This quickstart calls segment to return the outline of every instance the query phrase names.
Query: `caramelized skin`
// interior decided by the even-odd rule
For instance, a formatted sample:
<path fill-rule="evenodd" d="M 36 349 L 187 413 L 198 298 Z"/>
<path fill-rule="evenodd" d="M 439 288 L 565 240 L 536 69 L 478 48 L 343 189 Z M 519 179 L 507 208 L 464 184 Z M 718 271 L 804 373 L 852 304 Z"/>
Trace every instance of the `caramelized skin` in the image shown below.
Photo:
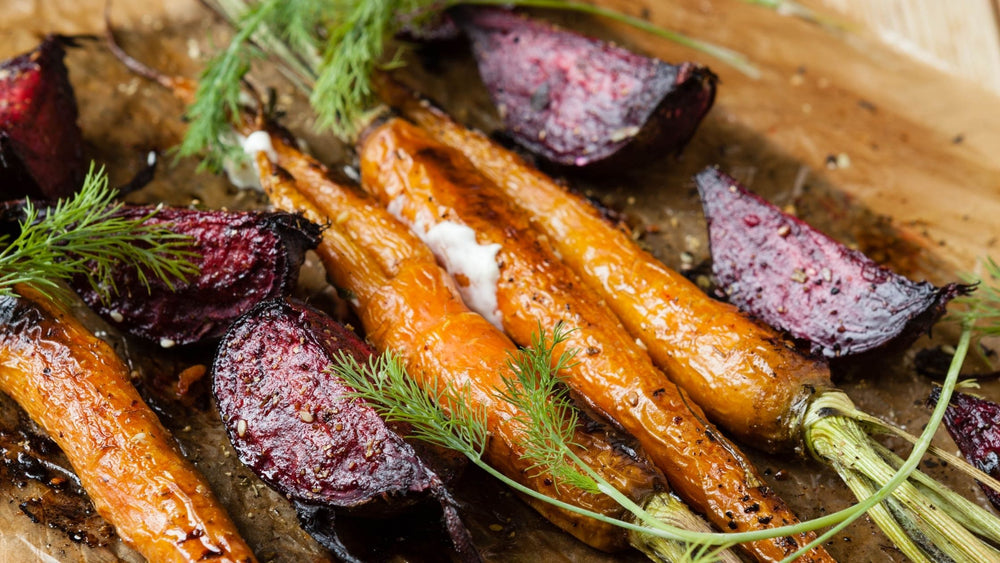
<path fill-rule="evenodd" d="M 801 418 L 812 395 L 832 386 L 826 363 L 797 354 L 790 342 L 773 329 L 746 316 L 735 307 L 710 298 L 701 289 L 638 247 L 628 234 L 609 225 L 596 209 L 488 138 L 459 125 L 439 111 L 388 85 L 386 89 L 407 115 L 439 141 L 463 153 L 483 175 L 496 184 L 512 202 L 529 214 L 535 227 L 546 234 L 563 261 L 604 298 L 633 336 L 642 340 L 654 361 L 703 408 L 711 419 L 739 439 L 769 451 L 801 449 Z"/>
<path fill-rule="evenodd" d="M 615 316 L 585 284 L 551 252 L 547 242 L 532 230 L 526 217 L 503 199 L 502 194 L 459 153 L 431 139 L 427 134 L 405 121 L 394 118 L 370 132 L 361 145 L 362 186 L 416 229 L 426 229 L 443 220 L 463 224 L 475 230 L 479 244 L 500 244 L 496 260 L 500 270 L 497 299 L 505 330 L 518 344 L 527 345 L 540 325 L 549 332 L 561 321 L 571 331 L 565 346 L 578 351 L 575 365 L 566 371 L 567 384 L 636 438 L 677 491 L 692 507 L 705 513 L 720 529 L 747 531 L 798 522 L 795 516 L 765 484 L 739 449 L 705 421 L 704 412 L 655 367 L 649 357 L 626 332 Z M 755 542 L 746 547 L 761 561 L 779 561 L 815 536 L 808 535 Z M 825 551 L 816 549 L 805 560 L 830 560 Z"/>
<path fill-rule="evenodd" d="M 392 350 L 405 361 L 409 372 L 423 386 L 442 392 L 447 385 L 454 389 L 468 389 L 470 407 L 485 411 L 490 436 L 484 458 L 506 476 L 548 496 L 616 518 L 624 517 L 624 510 L 607 496 L 591 494 L 566 486 L 556 488 L 551 475 L 531 469 L 531 462 L 523 460 L 525 429 L 514 420 L 521 414 L 510 404 L 496 396 L 510 354 L 515 350 L 514 344 L 478 314 L 468 311 L 449 276 L 439 267 L 425 246 L 392 217 L 365 197 L 330 181 L 320 166 L 286 145 L 275 143 L 279 163 L 302 174 L 295 180 L 260 154 L 256 160 L 262 171 L 262 183 L 275 207 L 302 212 L 309 220 L 329 224 L 317 249 L 335 285 L 350 291 L 368 337 L 380 350 Z M 657 471 L 643 460 L 630 457 L 617 448 L 611 434 L 600 428 L 575 433 L 576 453 L 626 495 L 641 504 L 651 493 L 667 488 Z M 628 546 L 626 536 L 621 528 L 578 515 L 531 498 L 524 498 L 546 518 L 591 546 L 608 551 L 619 550 Z"/>
<path fill-rule="evenodd" d="M 221 506 L 217 502 L 204 479 L 179 451 L 169 434 L 130 383 L 127 369 L 109 345 L 92 335 L 65 309 L 22 285 L 16 289 L 22 297 L 0 299 L 0 390 L 9 395 L 40 425 L 65 453 L 100 515 L 115 526 L 117 535 L 151 561 L 229 561 L 251 562 L 254 556 Z"/>

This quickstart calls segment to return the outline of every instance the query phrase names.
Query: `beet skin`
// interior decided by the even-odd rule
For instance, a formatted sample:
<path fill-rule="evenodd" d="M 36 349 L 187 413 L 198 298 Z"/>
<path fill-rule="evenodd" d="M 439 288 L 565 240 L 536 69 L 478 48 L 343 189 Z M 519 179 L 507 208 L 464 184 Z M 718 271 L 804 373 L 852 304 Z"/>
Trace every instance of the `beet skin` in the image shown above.
<path fill-rule="evenodd" d="M 48 35 L 37 49 L 0 63 L 0 201 L 27 197 L 35 199 L 56 199 L 70 195 L 81 187 L 85 172 L 81 132 L 77 124 L 78 111 L 75 98 L 63 60 L 65 39 Z"/>
<path fill-rule="evenodd" d="M 199 273 L 182 282 L 174 281 L 174 289 L 158 279 L 150 279 L 150 290 L 144 287 L 133 267 L 123 267 L 114 275 L 117 291 L 105 302 L 83 277 L 76 278 L 71 285 L 91 308 L 112 324 L 132 334 L 164 346 L 183 345 L 220 337 L 234 320 L 261 301 L 289 295 L 297 282 L 299 269 L 304 260 L 305 252 L 318 244 L 320 227 L 297 215 L 286 213 L 208 211 L 171 208 L 162 208 L 146 222 L 165 225 L 171 231 L 191 236 L 194 240 L 192 248 L 197 254 L 192 260 L 199 268 Z M 126 206 L 121 213 L 131 218 L 145 217 L 155 209 L 148 207 Z"/>
<path fill-rule="evenodd" d="M 917 283 L 881 267 L 866 256 L 839 243 L 745 189 L 732 178 L 712 167 L 697 174 L 696 180 L 708 223 L 713 269 L 718 287 L 732 303 L 769 324 L 811 343 L 813 352 L 835 357 L 866 352 L 891 342 L 907 343 L 927 330 L 944 313 L 947 302 L 968 290 L 967 286 L 952 284 L 939 288 L 927 282 Z"/>
<path fill-rule="evenodd" d="M 993 477 L 1000 480 L 1000 406 L 996 403 L 968 394 L 955 392 L 946 410 L 944 421 L 949 433 L 965 458 L 974 466 Z M 1000 510 L 1000 492 L 981 484 L 981 488 L 994 506 Z M 940 394 L 940 388 L 935 387 L 929 401 L 932 406 L 937 404 Z"/>
<path fill-rule="evenodd" d="M 504 10 L 491 8 L 465 7 L 449 12 L 469 39 L 482 77 L 511 137 L 527 149 L 557 164 L 579 166 L 600 162 L 609 163 L 680 151 L 714 102 L 716 78 L 707 68 L 689 62 L 677 66 L 635 54 L 622 48 Z"/>
<path fill-rule="evenodd" d="M 240 460 L 273 487 L 304 506 L 304 520 L 330 522 L 333 514 L 326 510 L 318 517 L 315 508 L 346 509 L 372 516 L 389 516 L 422 500 L 434 497 L 441 502 L 453 540 L 462 552 L 470 550 L 467 534 L 439 478 L 370 406 L 360 399 L 347 396 L 352 390 L 328 370 L 344 353 L 365 366 L 374 351 L 351 331 L 315 309 L 286 300 L 264 301 L 234 323 L 222 341 L 213 366 L 213 389 L 221 415 Z M 334 530 L 309 530 L 340 555 L 345 555 Z"/>

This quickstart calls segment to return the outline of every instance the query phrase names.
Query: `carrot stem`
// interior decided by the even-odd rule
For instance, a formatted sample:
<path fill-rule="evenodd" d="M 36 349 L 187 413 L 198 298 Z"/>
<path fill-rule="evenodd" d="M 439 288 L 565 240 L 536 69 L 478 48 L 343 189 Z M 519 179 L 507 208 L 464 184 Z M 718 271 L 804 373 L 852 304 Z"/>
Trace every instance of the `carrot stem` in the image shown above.
<path fill-rule="evenodd" d="M 909 480 L 926 452 L 943 416 L 971 342 L 971 328 L 966 327 L 962 334 L 939 400 L 928 424 L 908 457 L 895 472 L 871 444 L 871 439 L 850 416 L 856 409 L 848 397 L 840 391 L 829 391 L 814 399 L 804 419 L 804 440 L 814 455 L 832 466 L 855 490 L 859 477 L 869 479 L 879 488 L 876 492 L 864 498 L 854 507 L 860 510 L 816 539 L 816 544 L 825 541 L 862 514 L 893 495 L 899 502 L 905 514 L 894 518 L 899 527 L 912 529 L 911 522 L 950 558 L 959 561 L 998 561 L 998 552 L 975 536 L 953 517 L 948 506 L 938 506 L 922 495 Z M 981 524 L 989 529 L 995 517 L 987 513 Z M 792 560 L 806 550 L 807 546 L 788 559 Z M 906 551 L 908 541 L 898 546 Z"/>

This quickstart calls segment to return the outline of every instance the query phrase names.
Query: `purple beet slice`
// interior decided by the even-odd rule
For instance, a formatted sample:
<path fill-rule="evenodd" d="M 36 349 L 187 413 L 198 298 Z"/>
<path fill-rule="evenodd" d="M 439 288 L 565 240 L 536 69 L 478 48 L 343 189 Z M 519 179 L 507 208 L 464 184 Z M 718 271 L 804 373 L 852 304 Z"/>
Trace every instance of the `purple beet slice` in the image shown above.
<path fill-rule="evenodd" d="M 234 320 L 261 301 L 289 295 L 295 286 L 306 251 L 318 245 L 321 228 L 298 215 L 288 213 L 207 211 L 162 207 L 147 223 L 166 225 L 171 231 L 193 237 L 192 250 L 199 255 L 192 260 L 200 268 L 197 275 L 174 285 L 173 289 L 158 279 L 151 280 L 149 292 L 141 282 L 137 269 L 123 266 L 115 277 L 117 292 L 105 302 L 84 279 L 75 280 L 72 286 L 90 307 L 111 323 L 132 334 L 165 346 L 193 344 L 202 340 L 220 337 Z M 131 218 L 145 217 L 154 208 L 129 206 L 121 212 Z"/>
<path fill-rule="evenodd" d="M 1000 404 L 965 393 L 954 392 L 945 413 L 944 422 L 949 433 L 964 457 L 974 466 L 993 477 L 1000 479 Z M 994 506 L 1000 510 L 1000 492 L 980 484 L 983 491 Z M 940 395 L 940 388 L 934 387 L 929 402 L 932 406 L 936 405 Z"/>
<path fill-rule="evenodd" d="M 415 452 L 366 402 L 348 395 L 352 390 L 328 370 L 345 353 L 364 366 L 374 351 L 355 334 L 326 315 L 306 305 L 286 300 L 272 300 L 260 304 L 234 323 L 221 342 L 213 367 L 213 390 L 228 433 L 241 461 L 271 486 L 302 505 L 303 519 L 317 538 L 339 553 L 344 549 L 331 526 L 337 509 L 377 516 L 396 514 L 432 497 L 441 503 L 451 535 L 460 552 L 471 550 L 467 534 L 458 517 L 455 506 L 438 477 Z"/>
<path fill-rule="evenodd" d="M 917 283 L 883 268 L 860 252 L 850 249 L 745 189 L 732 178 L 710 166 L 695 176 L 707 220 L 714 274 L 719 291 L 740 308 L 767 323 L 811 344 L 812 351 L 830 357 L 846 356 L 873 350 L 891 342 L 902 345 L 911 342 L 940 318 L 951 299 L 968 291 L 968 285 L 950 284 L 940 288 L 926 282 Z"/>
<path fill-rule="evenodd" d="M 147 217 L 146 222 L 192 238 L 191 249 L 195 254 L 190 260 L 198 267 L 198 273 L 183 281 L 173 280 L 173 287 L 153 276 L 148 276 L 149 289 L 143 283 L 135 267 L 123 265 L 114 273 L 115 287 L 105 301 L 84 276 L 75 277 L 69 284 L 91 308 L 111 324 L 131 334 L 166 347 L 191 344 L 221 337 L 232 322 L 261 301 L 289 295 L 295 287 L 306 251 L 318 245 L 321 227 L 295 214 L 280 212 L 251 212 L 207 211 L 167 207 L 123 206 L 118 214 L 132 220 Z M 23 218 L 23 202 L 8 202 L 0 206 L 0 232 L 11 233 Z"/>
<path fill-rule="evenodd" d="M 656 59 L 644 57 L 617 46 L 507 11 L 493 8 L 465 7 L 449 12 L 470 40 L 479 70 L 508 131 L 516 142 L 553 163 L 578 167 L 612 159 L 618 162 L 678 151 L 686 144 L 714 102 L 716 78 L 707 68 L 691 63 L 672 65 Z"/>
<path fill-rule="evenodd" d="M 25 197 L 51 199 L 69 196 L 80 188 L 85 173 L 81 132 L 77 123 L 78 111 L 74 93 L 63 61 L 66 39 L 49 35 L 35 50 L 0 63 L 0 201 Z"/>

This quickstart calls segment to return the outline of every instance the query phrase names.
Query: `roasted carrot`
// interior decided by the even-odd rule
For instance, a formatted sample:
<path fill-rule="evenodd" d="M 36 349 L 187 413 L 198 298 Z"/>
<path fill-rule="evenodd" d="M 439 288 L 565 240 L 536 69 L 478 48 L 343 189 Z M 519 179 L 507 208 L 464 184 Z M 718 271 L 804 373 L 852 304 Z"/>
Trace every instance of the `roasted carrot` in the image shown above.
<path fill-rule="evenodd" d="M 738 438 L 768 450 L 807 452 L 837 470 L 858 496 L 867 496 L 888 479 L 898 462 L 867 436 L 862 427 L 897 433 L 902 432 L 857 410 L 847 395 L 833 387 L 826 362 L 801 355 L 785 336 L 743 314 L 734 307 L 710 298 L 693 284 L 641 249 L 626 233 L 608 224 L 597 210 L 486 137 L 462 127 L 441 112 L 386 81 L 382 92 L 434 138 L 460 152 L 485 176 L 505 193 L 507 201 L 520 207 L 578 275 L 608 303 L 632 335 L 641 341 L 657 364 L 704 409 L 710 418 Z M 968 531 L 996 539 L 1000 523 L 992 514 L 952 493 L 921 474 L 919 492 L 906 482 L 894 493 L 906 510 L 890 513 L 880 506 L 869 513 L 901 549 L 916 560 L 928 555 L 923 546 L 929 541 L 956 559 L 975 560 L 996 555 Z M 952 499 L 947 503 L 934 500 L 945 497 Z"/>
<path fill-rule="evenodd" d="M 335 285 L 349 291 L 368 337 L 380 350 L 392 350 L 405 361 L 410 374 L 435 394 L 449 388 L 467 390 L 463 398 L 472 406 L 485 409 L 490 436 L 485 455 L 490 464 L 516 481 L 553 498 L 619 519 L 625 515 L 623 508 L 606 496 L 559 485 L 550 474 L 531 468 L 532 461 L 524 459 L 525 430 L 517 421 L 521 414 L 515 406 L 497 397 L 504 375 L 511 369 L 507 361 L 516 349 L 512 342 L 482 317 L 466 308 L 452 281 L 423 244 L 368 197 L 329 180 L 323 167 L 277 138 L 273 144 L 278 163 L 298 173 L 294 178 L 284 169 L 269 162 L 263 154 L 256 156 L 264 187 L 275 207 L 302 212 L 308 219 L 329 223 L 317 250 Z M 665 502 L 684 525 L 707 530 L 707 526 L 668 494 L 668 487 L 658 472 L 642 457 L 629 454 L 613 445 L 623 439 L 612 429 L 598 425 L 576 430 L 574 452 L 611 483 L 638 503 Z M 526 495 L 525 500 L 549 520 L 591 546 L 610 552 L 646 542 L 662 546 L 664 542 L 638 534 L 631 537 L 618 527 L 564 510 Z"/>
<path fill-rule="evenodd" d="M 494 267 L 498 269 L 493 308 L 478 311 L 501 322 L 504 330 L 518 343 L 526 346 L 539 325 L 550 331 L 560 321 L 571 331 L 564 345 L 580 351 L 576 364 L 567 370 L 566 382 L 595 408 L 635 437 L 683 498 L 723 530 L 756 530 L 798 522 L 786 505 L 767 487 L 742 452 L 707 421 L 703 412 L 653 365 L 649 357 L 624 330 L 612 312 L 554 255 L 546 241 L 537 237 L 526 220 L 462 155 L 435 141 L 413 125 L 399 119 L 391 119 L 371 131 L 360 144 L 362 185 L 426 240 L 437 238 L 436 231 L 468 229 L 474 245 L 495 249 Z M 747 547 L 759 560 L 780 561 L 814 536 L 804 533 L 798 537 L 756 541 Z M 440 245 L 437 257 L 446 263 L 465 259 Z M 807 560 L 829 560 L 822 548 L 811 551 Z M 452 268 L 459 285 L 471 287 L 468 279 Z"/>
<path fill-rule="evenodd" d="M 19 296 L 0 299 L 0 390 L 10 396 L 46 431 L 66 455 L 99 514 L 113 525 L 121 539 L 152 561 L 255 561 L 254 556 L 203 478 L 178 449 L 172 438 L 132 385 L 126 367 L 108 344 L 92 335 L 64 305 L 52 302 L 27 286 L 17 286 Z"/>
<path fill-rule="evenodd" d="M 793 344 L 779 333 L 741 314 L 736 308 L 711 299 L 679 273 L 674 272 L 637 246 L 628 234 L 610 227 L 599 211 L 489 139 L 454 122 L 441 111 L 385 83 L 394 103 L 437 140 L 463 153 L 478 170 L 508 195 L 509 199 L 524 210 L 548 237 L 563 261 L 600 293 L 631 333 L 642 340 L 654 361 L 701 406 L 712 420 L 740 440 L 769 451 L 780 451 L 801 446 L 801 422 L 811 396 L 833 387 L 827 363 L 791 352 Z"/>
<path fill-rule="evenodd" d="M 284 131 L 268 137 L 267 150 L 254 154 L 262 185 L 275 208 L 302 213 L 308 220 L 327 225 L 317 250 L 334 284 L 349 291 L 370 338 L 382 352 L 390 349 L 400 355 L 423 384 L 470 390 L 468 399 L 486 410 L 491 435 L 484 457 L 501 472 L 521 484 L 560 501 L 617 519 L 626 511 L 607 496 L 558 485 L 551 475 L 537 470 L 524 456 L 523 433 L 513 422 L 519 414 L 511 404 L 496 399 L 514 344 L 494 327 L 464 305 L 448 275 L 438 267 L 429 249 L 379 206 L 362 193 L 332 182 L 324 166 L 299 151 Z M 676 525 L 708 532 L 707 524 L 669 493 L 669 486 L 647 460 L 615 445 L 625 438 L 609 427 L 592 426 L 578 429 L 574 438 L 574 452 L 611 484 L 641 505 L 657 506 L 656 513 Z M 625 533 L 621 528 L 568 511 L 526 495 L 522 498 L 549 521 L 591 546 L 604 551 L 618 551 L 631 544 L 653 557 L 665 553 L 684 558 L 683 545 L 638 533 Z M 190 80 L 162 75 L 125 54 L 108 34 L 109 47 L 131 70 L 160 84 L 188 103 L 195 87 Z M 233 116 L 240 133 L 249 137 L 263 124 L 243 116 Z M 736 561 L 728 550 L 718 553 L 723 561 Z"/>

